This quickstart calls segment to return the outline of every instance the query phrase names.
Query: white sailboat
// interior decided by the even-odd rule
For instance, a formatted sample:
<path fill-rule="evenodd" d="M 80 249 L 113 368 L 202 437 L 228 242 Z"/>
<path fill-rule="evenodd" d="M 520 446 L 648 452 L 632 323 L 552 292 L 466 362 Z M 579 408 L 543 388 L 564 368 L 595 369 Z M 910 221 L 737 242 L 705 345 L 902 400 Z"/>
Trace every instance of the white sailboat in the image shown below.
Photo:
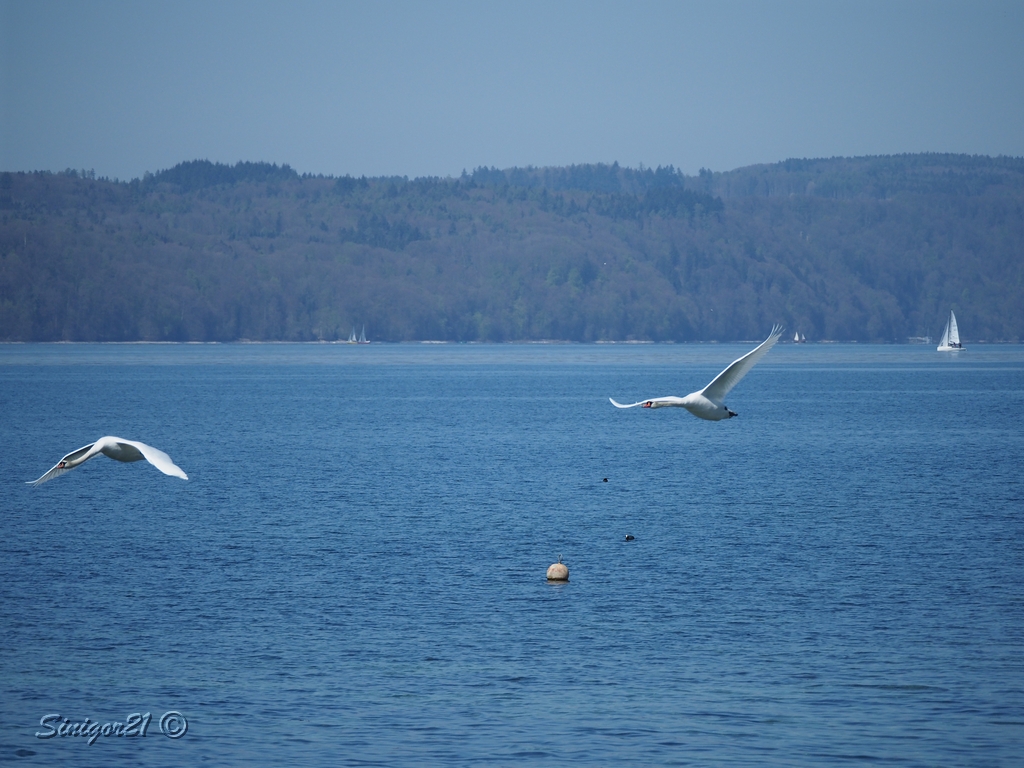
<path fill-rule="evenodd" d="M 937 351 L 953 351 L 960 350 L 964 348 L 960 341 L 957 323 L 955 316 L 951 309 L 949 318 L 943 331 Z"/>
<path fill-rule="evenodd" d="M 806 339 L 804 335 L 798 332 L 795 332 L 793 342 L 796 343 L 805 343 Z"/>
<path fill-rule="evenodd" d="M 358 341 L 359 344 L 367 344 L 370 342 L 366 339 L 365 332 L 365 324 L 362 328 Z"/>
<path fill-rule="evenodd" d="M 357 343 L 356 331 L 353 326 L 350 336 L 348 338 L 348 343 L 353 344 Z"/>

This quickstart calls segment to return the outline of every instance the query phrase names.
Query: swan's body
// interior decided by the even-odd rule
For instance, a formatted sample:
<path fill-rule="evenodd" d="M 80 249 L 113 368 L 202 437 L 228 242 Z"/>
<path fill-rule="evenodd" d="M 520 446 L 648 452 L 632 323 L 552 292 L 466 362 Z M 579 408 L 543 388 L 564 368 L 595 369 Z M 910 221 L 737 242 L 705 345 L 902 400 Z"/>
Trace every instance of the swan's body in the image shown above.
<path fill-rule="evenodd" d="M 703 389 L 683 397 L 669 396 L 644 400 L 628 405 L 621 404 L 610 398 L 611 403 L 618 408 L 630 408 L 640 406 L 644 408 L 683 407 L 699 418 L 716 421 L 733 417 L 737 414 L 724 405 L 724 399 L 731 390 L 762 357 L 771 349 L 781 336 L 783 327 L 776 325 L 767 339 L 750 352 L 736 360 L 720 373 Z"/>
<path fill-rule="evenodd" d="M 187 480 L 187 475 L 178 467 L 173 462 L 167 454 L 143 443 L 106 435 L 95 442 L 66 455 L 52 468 L 37 480 L 27 483 L 35 486 L 41 484 L 75 468 L 92 458 L 101 454 L 122 462 L 132 462 L 145 459 L 163 473 Z"/>

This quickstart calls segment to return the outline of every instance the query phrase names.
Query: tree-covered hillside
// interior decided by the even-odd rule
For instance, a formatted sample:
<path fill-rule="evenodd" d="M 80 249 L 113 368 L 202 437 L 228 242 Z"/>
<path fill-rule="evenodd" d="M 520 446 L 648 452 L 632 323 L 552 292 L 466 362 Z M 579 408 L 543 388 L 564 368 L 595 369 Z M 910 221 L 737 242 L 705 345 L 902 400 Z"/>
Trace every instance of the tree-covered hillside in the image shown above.
<path fill-rule="evenodd" d="M 1024 335 L 1024 159 L 933 155 L 910 156 L 800 160 L 688 177 L 671 168 L 631 169 L 612 164 L 548 168 L 480 169 L 455 179 L 301 177 L 288 167 L 255 162 L 226 166 L 196 160 L 125 184 L 78 173 L 0 173 L 0 340 L 334 340 L 365 324 L 371 340 L 721 340 L 762 338 L 775 321 L 815 339 L 895 341 L 939 332 L 950 308 L 955 308 L 965 340 L 1021 340 Z"/>

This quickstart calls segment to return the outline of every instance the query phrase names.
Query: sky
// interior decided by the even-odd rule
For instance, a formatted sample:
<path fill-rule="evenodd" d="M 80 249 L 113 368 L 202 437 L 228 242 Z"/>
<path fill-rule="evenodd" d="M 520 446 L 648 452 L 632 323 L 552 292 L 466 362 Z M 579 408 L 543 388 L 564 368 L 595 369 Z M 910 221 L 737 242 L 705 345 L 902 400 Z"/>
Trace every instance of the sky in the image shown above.
<path fill-rule="evenodd" d="M 189 160 L 275 162 L 305 173 L 332 175 L 456 176 L 475 167 L 552 166 L 598 162 L 722 171 L 792 158 L 935 152 L 1024 156 L 1024 2 L 889 2 L 825 0 L 813 2 L 531 2 L 210 2 L 68 2 L 0 0 L 0 171 L 84 169 L 124 181 Z"/>

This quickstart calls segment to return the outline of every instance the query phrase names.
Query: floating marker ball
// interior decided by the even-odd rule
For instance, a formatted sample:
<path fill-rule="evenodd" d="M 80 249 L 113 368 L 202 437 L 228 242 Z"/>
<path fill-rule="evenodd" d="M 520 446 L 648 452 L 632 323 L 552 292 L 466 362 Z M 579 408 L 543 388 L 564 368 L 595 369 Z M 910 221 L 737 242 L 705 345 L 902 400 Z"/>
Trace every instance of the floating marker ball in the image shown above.
<path fill-rule="evenodd" d="M 548 581 L 568 581 L 569 577 L 569 571 L 566 565 L 562 563 L 562 558 L 560 555 L 558 562 L 548 567 L 546 576 Z"/>

